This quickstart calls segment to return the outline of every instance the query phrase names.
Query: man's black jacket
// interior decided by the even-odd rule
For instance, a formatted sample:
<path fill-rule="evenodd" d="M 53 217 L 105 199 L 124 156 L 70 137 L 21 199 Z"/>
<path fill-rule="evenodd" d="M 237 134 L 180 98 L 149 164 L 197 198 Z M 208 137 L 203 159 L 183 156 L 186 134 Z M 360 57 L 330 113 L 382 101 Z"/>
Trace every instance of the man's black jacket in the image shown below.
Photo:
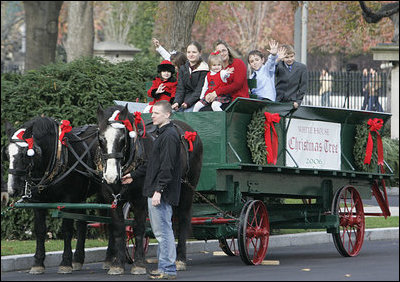
<path fill-rule="evenodd" d="M 180 143 L 180 138 L 173 124 L 169 123 L 157 129 L 156 136 L 152 150 L 146 163 L 141 166 L 131 173 L 133 179 L 142 176 L 146 173 L 143 191 L 143 195 L 147 197 L 152 197 L 155 191 L 161 192 L 163 201 L 164 200 L 171 205 L 177 206 L 179 202 L 180 191 L 181 187 L 181 167 L 180 152 L 181 148 Z"/>

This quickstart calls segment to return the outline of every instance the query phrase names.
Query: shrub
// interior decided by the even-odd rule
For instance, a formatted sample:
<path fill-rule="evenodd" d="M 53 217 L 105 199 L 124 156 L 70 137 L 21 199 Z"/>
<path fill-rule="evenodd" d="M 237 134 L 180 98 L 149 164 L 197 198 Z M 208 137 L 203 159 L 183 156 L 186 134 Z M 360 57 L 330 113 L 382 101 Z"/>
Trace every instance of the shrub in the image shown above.
<path fill-rule="evenodd" d="M 1 121 L 7 120 L 17 126 L 41 114 L 58 119 L 68 119 L 73 127 L 87 124 L 96 123 L 96 113 L 99 103 L 104 107 L 112 105 L 114 100 L 134 101 L 139 100 L 144 102 L 147 96 L 145 83 L 152 80 L 156 74 L 156 67 L 158 62 L 142 57 L 134 57 L 134 60 L 113 64 L 99 57 L 93 58 L 82 58 L 69 63 L 57 63 L 48 65 L 36 70 L 29 71 L 23 75 L 13 74 L 3 74 L 1 78 Z M 2 125 L 2 146 L 6 142 L 4 129 Z"/>
<path fill-rule="evenodd" d="M 44 115 L 61 120 L 68 119 L 73 127 L 96 123 L 96 113 L 99 103 L 104 107 L 112 105 L 114 100 L 134 101 L 138 99 L 143 102 L 147 96 L 145 83 L 153 79 L 157 71 L 157 61 L 138 56 L 134 57 L 133 61 L 128 61 L 117 64 L 112 64 L 104 59 L 98 57 L 92 58 L 82 58 L 69 63 L 60 62 L 42 67 L 36 70 L 29 71 L 23 75 L 15 74 L 1 74 L 1 116 L 2 124 L 6 120 L 12 123 L 15 127 L 37 116 Z M 29 209 L 13 209 L 3 213 L 4 209 L 2 207 L 1 230 L 2 239 L 14 239 L 18 240 L 31 239 L 33 231 L 33 211 Z M 48 215 L 47 220 L 48 231 L 52 233 L 53 238 L 61 238 L 61 220 L 57 218 L 52 218 Z M 1 131 L 1 141 L 2 147 L 8 142 L 3 125 Z M 89 237 L 98 236 L 98 231 L 89 228 Z"/>

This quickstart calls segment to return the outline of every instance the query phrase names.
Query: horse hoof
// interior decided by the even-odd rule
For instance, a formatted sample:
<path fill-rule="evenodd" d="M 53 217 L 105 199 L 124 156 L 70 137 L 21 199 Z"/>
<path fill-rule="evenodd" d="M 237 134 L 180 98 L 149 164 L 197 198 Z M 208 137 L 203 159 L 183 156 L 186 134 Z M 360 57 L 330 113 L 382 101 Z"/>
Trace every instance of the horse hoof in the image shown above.
<path fill-rule="evenodd" d="M 29 274 L 33 274 L 34 275 L 39 274 L 43 274 L 45 272 L 45 268 L 41 266 L 35 266 L 31 268 L 29 272 Z"/>
<path fill-rule="evenodd" d="M 185 271 L 186 269 L 186 263 L 182 261 L 176 261 L 176 267 L 177 271 Z"/>
<path fill-rule="evenodd" d="M 146 263 L 153 264 L 157 264 L 158 263 L 158 259 L 156 258 L 148 258 L 147 260 L 146 258 Z"/>
<path fill-rule="evenodd" d="M 131 274 L 136 275 L 145 275 L 146 273 L 146 269 L 145 267 L 133 266 L 132 266 L 131 270 Z"/>
<path fill-rule="evenodd" d="M 74 262 L 72 263 L 73 271 L 78 271 L 82 270 L 83 266 L 83 265 L 82 263 Z"/>
<path fill-rule="evenodd" d="M 102 269 L 109 270 L 111 267 L 112 263 L 108 261 L 104 261 L 106 262 L 103 262 Z"/>
<path fill-rule="evenodd" d="M 58 271 L 59 274 L 69 274 L 73 272 L 72 266 L 59 266 Z"/>
<path fill-rule="evenodd" d="M 120 267 L 111 267 L 107 273 L 107 274 L 112 275 L 120 275 L 124 274 L 124 268 Z"/>

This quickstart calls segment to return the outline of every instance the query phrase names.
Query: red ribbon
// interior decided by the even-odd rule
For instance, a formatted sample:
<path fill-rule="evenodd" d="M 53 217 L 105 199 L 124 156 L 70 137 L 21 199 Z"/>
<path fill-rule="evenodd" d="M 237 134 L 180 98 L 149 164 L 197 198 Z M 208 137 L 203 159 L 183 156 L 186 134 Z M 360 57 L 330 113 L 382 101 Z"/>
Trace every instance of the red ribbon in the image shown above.
<path fill-rule="evenodd" d="M 378 160 L 377 164 L 379 165 L 383 165 L 384 164 L 383 159 L 383 149 L 382 140 L 380 135 L 378 131 L 382 128 L 383 124 L 383 120 L 381 119 L 375 118 L 373 119 L 369 119 L 368 122 L 369 128 L 369 132 L 366 150 L 366 156 L 365 154 L 364 164 L 370 164 L 373 148 L 373 140 L 371 134 L 371 132 L 376 132 L 377 136 L 377 146 Z"/>
<path fill-rule="evenodd" d="M 25 139 L 22 137 L 25 132 L 24 130 L 20 132 L 17 136 L 18 139 L 23 140 L 26 142 L 27 142 L 28 145 L 28 149 L 33 149 L 33 137 Z"/>
<path fill-rule="evenodd" d="M 274 123 L 279 123 L 280 119 L 280 117 L 278 113 L 272 114 L 268 112 L 265 112 L 264 114 L 266 118 L 264 129 L 265 129 L 265 133 L 264 135 L 267 152 L 267 160 L 268 164 L 272 163 L 275 165 L 277 161 L 278 143 L 278 139 L 277 134 L 275 130 Z M 272 142 L 271 139 L 271 134 L 270 129 L 272 127 L 273 135 Z"/>
<path fill-rule="evenodd" d="M 121 121 L 127 129 L 129 132 L 133 131 L 133 127 L 129 120 L 128 119 L 122 120 L 119 119 L 119 117 L 120 113 L 118 113 L 115 118 L 116 121 Z"/>
<path fill-rule="evenodd" d="M 61 123 L 60 127 L 61 131 L 61 133 L 59 137 L 59 139 L 63 145 L 66 145 L 65 141 L 63 140 L 65 133 L 67 133 L 71 131 L 72 130 L 72 126 L 70 126 L 70 122 L 67 120 L 62 120 Z"/>
<path fill-rule="evenodd" d="M 135 119 L 135 124 L 136 128 L 137 126 L 141 121 L 142 123 L 144 132 L 143 133 L 142 137 L 144 137 L 146 133 L 145 131 L 146 129 L 145 130 L 145 125 L 144 121 L 141 116 L 141 112 L 136 111 L 135 113 L 134 111 Z"/>
<path fill-rule="evenodd" d="M 193 143 L 191 142 L 194 142 L 197 135 L 197 132 L 192 132 L 186 131 L 184 137 L 189 143 L 189 150 L 187 151 L 192 152 L 193 150 Z"/>
<path fill-rule="evenodd" d="M 117 201 L 115 200 L 112 202 L 111 209 L 116 209 L 117 207 Z"/>
<path fill-rule="evenodd" d="M 219 55 L 221 53 L 218 51 L 214 51 L 216 52 L 213 52 L 209 55 Z"/>

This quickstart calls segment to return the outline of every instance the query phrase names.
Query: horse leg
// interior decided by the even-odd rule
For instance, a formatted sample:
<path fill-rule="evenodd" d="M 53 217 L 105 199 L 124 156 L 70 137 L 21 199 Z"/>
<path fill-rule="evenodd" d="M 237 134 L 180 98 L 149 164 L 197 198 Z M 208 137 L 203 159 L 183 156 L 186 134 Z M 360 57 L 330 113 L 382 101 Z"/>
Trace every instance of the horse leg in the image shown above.
<path fill-rule="evenodd" d="M 180 202 L 177 209 L 178 215 L 177 213 L 178 223 L 178 236 L 177 253 L 177 257 L 176 264 L 177 270 L 181 271 L 186 270 L 186 242 L 190 232 L 191 224 L 192 203 L 193 199 L 193 191 L 189 188 L 182 184 Z"/>
<path fill-rule="evenodd" d="M 134 224 L 133 229 L 135 233 L 135 245 L 134 260 L 133 265 L 131 269 L 131 274 L 140 275 L 146 274 L 144 247 L 145 226 L 146 218 L 146 211 L 147 203 L 145 198 L 140 198 L 142 199 L 134 201 L 132 204 L 134 212 L 135 223 Z"/>
<path fill-rule="evenodd" d="M 118 205 L 116 209 L 111 209 L 111 214 L 112 224 L 110 225 L 113 235 L 115 243 L 115 248 L 116 254 L 115 259 L 112 264 L 107 274 L 113 275 L 117 275 L 124 274 L 124 270 L 126 258 L 125 249 L 126 240 L 125 227 L 124 219 L 121 205 Z"/>
<path fill-rule="evenodd" d="M 45 270 L 44 262 L 45 256 L 45 247 L 46 225 L 46 216 L 47 210 L 43 209 L 34 209 L 34 231 L 36 238 L 36 249 L 34 257 L 34 263 L 29 273 L 32 274 L 43 274 Z"/>
<path fill-rule="evenodd" d="M 80 270 L 82 269 L 85 257 L 85 242 L 87 231 L 87 222 L 83 221 L 78 221 L 76 222 L 77 232 L 77 243 L 76 248 L 75 250 L 72 264 L 73 270 Z"/>
<path fill-rule="evenodd" d="M 107 224 L 106 229 L 108 236 L 108 244 L 106 252 L 106 257 L 103 263 L 102 269 L 106 269 L 109 270 L 115 257 L 116 252 L 115 245 L 115 241 L 113 233 L 111 230 L 112 230 L 112 226 L 111 224 Z"/>
<path fill-rule="evenodd" d="M 64 239 L 64 249 L 61 262 L 58 271 L 58 273 L 65 274 L 72 273 L 72 248 L 71 244 L 73 233 L 73 220 L 71 219 L 63 219 L 62 224 L 62 232 Z"/>

